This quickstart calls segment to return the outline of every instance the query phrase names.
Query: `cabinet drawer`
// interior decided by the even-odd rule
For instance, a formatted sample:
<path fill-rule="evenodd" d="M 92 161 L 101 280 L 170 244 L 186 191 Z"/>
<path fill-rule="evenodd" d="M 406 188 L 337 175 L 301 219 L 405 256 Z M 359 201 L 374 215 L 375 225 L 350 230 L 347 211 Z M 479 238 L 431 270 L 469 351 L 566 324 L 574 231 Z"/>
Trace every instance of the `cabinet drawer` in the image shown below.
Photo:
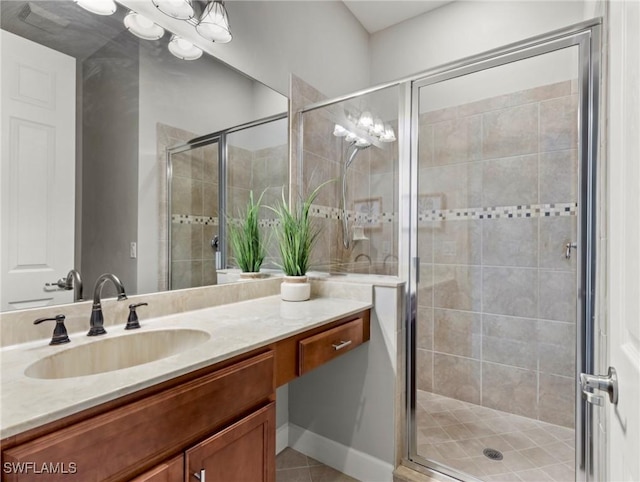
<path fill-rule="evenodd" d="M 299 341 L 299 375 L 302 375 L 327 362 L 355 348 L 363 343 L 364 335 L 364 322 L 363 318 L 358 318 L 344 324 Z"/>
<path fill-rule="evenodd" d="M 80 481 L 85 482 L 129 479 L 146 467 L 151 467 L 201 439 L 223 425 L 229 423 L 248 410 L 268 400 L 274 389 L 274 358 L 272 352 L 267 352 L 162 392 L 4 451 L 3 462 L 16 463 L 33 462 L 38 468 L 45 464 L 58 463 L 67 468 L 71 463 L 77 470 L 72 474 L 52 474 L 45 480 Z M 34 474 L 15 472 L 3 476 L 5 481 L 30 480 Z"/>

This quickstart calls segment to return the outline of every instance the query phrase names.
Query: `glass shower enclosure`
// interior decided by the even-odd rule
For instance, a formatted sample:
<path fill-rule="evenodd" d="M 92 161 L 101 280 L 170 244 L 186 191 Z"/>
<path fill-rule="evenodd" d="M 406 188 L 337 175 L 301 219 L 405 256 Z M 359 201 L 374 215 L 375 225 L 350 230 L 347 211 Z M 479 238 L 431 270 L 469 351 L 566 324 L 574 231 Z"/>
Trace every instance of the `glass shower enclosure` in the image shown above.
<path fill-rule="evenodd" d="M 320 229 L 320 239 L 313 252 L 312 265 L 314 270 L 333 273 L 398 275 L 399 216 L 398 209 L 399 143 L 397 139 L 399 113 L 400 89 L 396 84 L 391 86 L 346 99 L 323 102 L 305 107 L 301 113 L 302 142 L 300 183 L 303 193 L 308 193 L 326 181 L 334 180 L 322 189 L 311 211 Z"/>
<path fill-rule="evenodd" d="M 411 320 L 410 459 L 431 469 L 465 480 L 585 480 L 589 471 L 589 453 L 581 442 L 586 439 L 588 406 L 581 399 L 577 384 L 578 373 L 590 370 L 593 339 L 593 241 L 595 154 L 594 147 L 597 98 L 597 27 L 582 27 L 490 53 L 482 58 L 451 66 L 412 82 L 412 235 Z"/>
<path fill-rule="evenodd" d="M 591 405 L 583 399 L 578 374 L 594 372 L 595 226 L 600 22 L 595 20 L 444 66 L 416 76 L 336 99 L 311 104 L 301 110 L 301 185 L 312 186 L 332 177 L 338 180 L 334 191 L 319 200 L 314 212 L 326 226 L 321 251 L 324 271 L 396 275 L 407 282 L 407 463 L 418 470 L 448 475 L 464 481 L 585 481 L 593 474 Z M 393 126 L 398 140 L 376 149 L 373 111 L 382 112 L 381 123 Z M 390 272 L 383 268 L 388 248 L 400 260 Z"/>
<path fill-rule="evenodd" d="M 263 204 L 271 204 L 279 198 L 288 181 L 288 149 L 287 114 L 285 113 L 196 138 L 177 146 L 167 149 L 167 180 L 168 192 L 167 227 L 167 289 L 179 289 L 218 284 L 226 281 L 226 269 L 237 268 L 228 247 L 226 236 L 226 222 L 246 207 L 250 191 L 257 199 L 264 191 Z M 275 246 L 271 246 L 263 267 L 275 267 Z M 267 231 L 270 221 L 269 211 L 265 209 L 260 214 L 262 228 Z"/>

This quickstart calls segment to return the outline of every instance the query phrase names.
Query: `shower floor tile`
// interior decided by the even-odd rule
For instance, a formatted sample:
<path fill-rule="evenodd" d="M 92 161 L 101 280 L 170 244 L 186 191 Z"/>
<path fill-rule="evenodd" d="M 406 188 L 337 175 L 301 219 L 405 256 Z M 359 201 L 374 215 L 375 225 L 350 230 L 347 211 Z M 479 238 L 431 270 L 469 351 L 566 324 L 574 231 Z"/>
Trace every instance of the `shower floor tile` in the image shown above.
<path fill-rule="evenodd" d="M 514 482 L 535 481 L 573 482 L 575 478 L 573 463 L 575 457 L 574 442 L 574 430 L 449 398 L 418 389 L 416 413 L 418 446 L 418 455 L 459 472 L 487 482 L 495 481 Z M 502 460 L 492 460 L 482 453 L 487 448 L 498 450 L 503 456 Z"/>

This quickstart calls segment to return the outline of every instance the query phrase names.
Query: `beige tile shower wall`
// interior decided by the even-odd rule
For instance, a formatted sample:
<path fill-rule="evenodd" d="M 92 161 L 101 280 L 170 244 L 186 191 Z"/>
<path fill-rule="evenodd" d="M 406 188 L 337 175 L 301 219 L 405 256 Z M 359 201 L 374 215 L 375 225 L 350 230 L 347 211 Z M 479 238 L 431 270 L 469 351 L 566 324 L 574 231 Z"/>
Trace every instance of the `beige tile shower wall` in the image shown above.
<path fill-rule="evenodd" d="M 181 216 L 180 220 L 173 219 L 171 225 L 171 267 L 172 289 L 178 289 L 212 285 L 217 284 L 217 277 L 214 252 L 211 246 L 211 240 L 218 232 L 217 219 L 219 215 L 218 204 L 218 144 L 211 145 L 180 153 L 172 156 L 172 180 L 171 184 L 172 202 L 172 217 Z M 181 143 L 193 138 L 193 134 L 182 131 L 173 134 L 182 136 Z M 176 145 L 180 142 L 171 142 L 170 145 Z"/>
<path fill-rule="evenodd" d="M 252 188 L 253 162 L 253 153 L 251 150 L 227 144 L 227 173 L 226 216 L 237 217 L 246 210 L 246 206 L 249 199 L 249 195 Z M 230 246 L 227 255 L 227 265 L 236 267 L 236 264 Z"/>
<path fill-rule="evenodd" d="M 576 215 L 543 217 L 506 217 L 475 219 L 469 215 L 460 220 L 420 221 L 419 226 L 419 254 L 421 261 L 421 282 L 418 298 L 418 388 L 493 408 L 566 426 L 573 426 L 576 301 L 576 254 L 569 260 L 564 257 L 564 244 L 576 240 Z M 425 204 L 436 198 L 441 202 L 440 209 L 466 209 L 577 202 L 577 96 L 572 82 L 568 81 L 421 115 L 419 144 L 420 194 Z"/>
<path fill-rule="evenodd" d="M 168 194 L 169 190 L 167 172 L 167 149 L 171 147 L 186 143 L 190 139 L 197 137 L 194 133 L 167 125 L 160 123 L 156 123 L 156 162 L 159 182 L 158 185 L 158 198 L 159 202 L 158 215 L 158 224 L 159 228 L 158 237 L 158 242 L 159 246 L 158 253 L 158 290 L 161 291 L 168 289 L 168 235 L 167 231 L 168 227 Z"/>
<path fill-rule="evenodd" d="M 368 273 L 397 275 L 398 234 L 397 215 L 393 216 L 393 221 L 365 228 L 364 233 L 370 239 L 353 242 L 349 250 L 343 246 L 342 221 L 335 216 L 318 216 L 317 221 L 320 228 L 319 239 L 313 254 L 312 263 L 314 269 L 336 272 Z M 321 208 L 339 209 L 342 189 L 341 180 L 342 165 L 345 161 L 347 143 L 343 139 L 333 135 L 335 120 L 343 116 L 344 105 L 338 104 L 304 113 L 302 180 L 301 194 L 307 194 L 327 180 L 336 180 L 323 188 L 315 204 Z M 397 214 L 397 189 L 398 182 L 397 143 L 389 143 L 379 147 L 373 146 L 358 153 L 347 174 L 347 210 L 354 210 L 354 201 L 376 198 L 380 198 L 383 211 Z M 294 78 L 292 85 L 292 105 L 304 105 L 321 100 L 325 97 L 300 79 Z M 293 120 L 292 143 L 297 137 L 297 115 Z M 397 123 L 391 122 L 393 128 L 397 133 Z"/>
<path fill-rule="evenodd" d="M 256 150 L 253 154 L 252 187 L 256 196 L 264 192 L 263 204 L 267 206 L 276 206 L 281 202 L 283 193 L 287 194 L 288 176 L 288 165 L 289 161 L 288 154 L 288 144 Z M 266 225 L 262 227 L 262 233 L 267 243 L 267 255 L 262 265 L 266 268 L 277 268 L 280 261 L 277 239 L 271 226 L 274 220 L 274 213 L 263 207 L 260 217 Z"/>
<path fill-rule="evenodd" d="M 281 201 L 283 189 L 288 183 L 287 169 L 288 163 L 288 144 L 259 149 L 253 151 L 235 146 L 228 145 L 228 183 L 227 214 L 233 217 L 237 217 L 239 212 L 244 213 L 249 199 L 250 192 L 252 191 L 256 202 L 262 194 L 262 206 L 275 206 Z M 267 256 L 263 264 L 263 268 L 277 268 L 280 259 L 277 247 L 277 241 L 270 226 L 274 219 L 274 213 L 265 207 L 260 211 L 260 219 L 263 224 L 262 233 L 268 243 Z M 227 256 L 229 266 L 237 267 L 231 250 Z"/>
<path fill-rule="evenodd" d="M 340 207 L 341 185 L 340 180 L 341 170 L 344 154 L 342 147 L 343 139 L 333 136 L 334 123 L 328 119 L 324 110 L 310 111 L 304 115 L 303 164 L 302 193 L 308 193 L 327 180 L 333 179 L 333 182 L 323 187 L 315 202 L 317 206 Z M 317 243 L 312 258 L 312 263 L 315 269 L 329 270 L 344 257 L 344 249 L 342 242 L 340 221 L 334 217 L 317 218 L 316 223 L 320 228 L 320 238 Z M 368 173 L 364 175 L 361 171 L 363 165 L 354 166 L 350 173 L 351 178 L 359 176 L 359 190 L 368 190 Z M 368 153 L 364 151 L 361 157 L 368 157 Z"/>

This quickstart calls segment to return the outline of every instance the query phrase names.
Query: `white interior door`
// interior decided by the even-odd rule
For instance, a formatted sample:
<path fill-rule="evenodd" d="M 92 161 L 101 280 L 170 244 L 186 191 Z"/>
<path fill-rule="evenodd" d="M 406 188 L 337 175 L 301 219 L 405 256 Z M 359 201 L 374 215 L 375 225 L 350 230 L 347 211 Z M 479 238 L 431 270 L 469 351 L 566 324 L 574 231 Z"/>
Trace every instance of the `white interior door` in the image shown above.
<path fill-rule="evenodd" d="M 609 151 L 609 270 L 609 364 L 617 370 L 619 383 L 619 400 L 617 405 L 606 404 L 608 422 L 607 439 L 607 481 L 640 481 L 640 3 L 636 0 L 610 1 L 610 80 Z"/>
<path fill-rule="evenodd" d="M 74 257 L 75 149 L 75 59 L 5 31 L 1 31 L 1 123 L 2 137 L 1 160 L 2 242 L 1 291 L 1 310 L 5 310 L 44 306 L 72 301 L 72 291 L 46 291 L 44 285 L 64 276 L 73 267 Z"/>

